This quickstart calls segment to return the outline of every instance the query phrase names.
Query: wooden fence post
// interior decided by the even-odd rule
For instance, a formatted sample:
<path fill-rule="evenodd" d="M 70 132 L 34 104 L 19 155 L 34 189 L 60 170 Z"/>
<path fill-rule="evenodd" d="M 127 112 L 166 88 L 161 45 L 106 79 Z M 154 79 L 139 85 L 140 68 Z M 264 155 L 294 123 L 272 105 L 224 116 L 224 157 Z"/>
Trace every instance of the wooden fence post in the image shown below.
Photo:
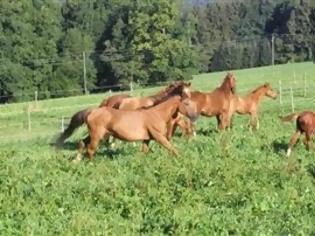
<path fill-rule="evenodd" d="M 279 100 L 281 106 L 282 104 L 282 82 L 283 81 L 279 80 Z"/>
<path fill-rule="evenodd" d="M 38 92 L 36 89 L 35 94 L 35 108 L 36 110 L 38 108 L 37 104 L 38 106 Z"/>
<path fill-rule="evenodd" d="M 294 106 L 294 99 L 293 90 L 291 86 L 290 90 L 291 98 L 291 107 L 293 113 L 295 109 Z"/>
<path fill-rule="evenodd" d="M 29 103 L 27 111 L 28 123 L 28 131 L 31 132 L 31 106 Z"/>
<path fill-rule="evenodd" d="M 306 75 L 306 71 L 304 74 L 304 97 L 306 97 L 307 93 L 307 86 Z"/>
<path fill-rule="evenodd" d="M 61 123 L 61 132 L 63 133 L 65 129 L 64 128 L 64 116 L 62 116 Z"/>

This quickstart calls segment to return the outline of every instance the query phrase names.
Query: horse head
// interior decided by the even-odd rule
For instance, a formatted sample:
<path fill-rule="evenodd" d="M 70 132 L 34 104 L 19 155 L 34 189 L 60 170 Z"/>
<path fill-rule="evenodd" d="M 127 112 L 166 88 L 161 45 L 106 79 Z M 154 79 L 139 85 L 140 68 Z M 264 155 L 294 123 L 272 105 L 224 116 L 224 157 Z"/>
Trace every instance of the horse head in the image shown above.
<path fill-rule="evenodd" d="M 265 83 L 263 86 L 263 87 L 265 91 L 265 96 L 275 99 L 277 98 L 277 93 L 276 91 L 272 89 L 271 85 L 269 83 Z"/>
<path fill-rule="evenodd" d="M 179 109 L 179 112 L 187 117 L 193 122 L 198 118 L 199 114 L 197 109 L 197 105 L 196 102 L 195 102 L 188 97 L 186 97 L 181 99 L 181 102 L 178 109 Z"/>
<path fill-rule="evenodd" d="M 236 85 L 236 80 L 235 76 L 232 72 L 228 72 L 225 78 L 223 84 L 222 82 L 221 88 L 222 88 L 227 91 L 231 92 L 233 94 L 235 93 Z"/>
<path fill-rule="evenodd" d="M 172 95 L 178 95 L 184 98 L 190 98 L 191 96 L 191 83 L 189 82 L 179 81 L 175 81 L 172 83 L 173 89 L 171 92 Z"/>

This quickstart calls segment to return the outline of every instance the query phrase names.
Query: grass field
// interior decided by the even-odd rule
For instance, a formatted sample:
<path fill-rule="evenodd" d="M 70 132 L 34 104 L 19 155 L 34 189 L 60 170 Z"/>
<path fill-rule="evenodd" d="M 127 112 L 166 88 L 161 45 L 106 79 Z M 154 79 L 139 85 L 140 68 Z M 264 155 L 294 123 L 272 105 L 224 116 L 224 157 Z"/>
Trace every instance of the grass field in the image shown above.
<path fill-rule="evenodd" d="M 169 155 L 166 150 L 154 143 L 151 145 L 153 152 L 145 155 L 139 152 L 139 146 L 128 143 L 121 143 L 114 149 L 108 149 L 104 146 L 100 147 L 92 163 L 84 161 L 77 165 L 70 163 L 68 159 L 76 155 L 77 140 L 82 136 L 85 130 L 81 128 L 66 144 L 63 150 L 56 152 L 49 144 L 60 131 L 61 117 L 70 117 L 73 113 L 90 104 L 98 105 L 107 94 L 103 94 L 50 100 L 39 101 L 36 109 L 32 103 L 31 120 L 32 124 L 30 133 L 27 127 L 27 110 L 29 103 L 4 105 L 0 107 L 0 235 L 137 235 L 141 234 L 210 235 L 218 234 L 227 235 L 315 235 L 315 151 L 307 152 L 300 141 L 290 158 L 285 157 L 286 145 L 295 128 L 293 123 L 281 124 L 277 116 L 291 112 L 291 101 L 290 88 L 293 89 L 295 110 L 315 109 L 315 66 L 311 63 L 300 63 L 235 71 L 238 93 L 244 94 L 265 82 L 270 82 L 273 87 L 279 89 L 279 79 L 282 85 L 282 105 L 279 100 L 263 99 L 260 117 L 260 129 L 253 134 L 247 128 L 248 116 L 235 116 L 233 130 L 220 133 L 216 131 L 215 118 L 200 118 L 197 123 L 197 137 L 187 140 L 178 134 L 172 141 L 180 153 L 178 158 Z M 226 72 L 195 76 L 191 83 L 196 90 L 210 91 L 220 84 Z M 134 95 L 143 95 L 152 94 L 160 88 L 134 90 Z"/>

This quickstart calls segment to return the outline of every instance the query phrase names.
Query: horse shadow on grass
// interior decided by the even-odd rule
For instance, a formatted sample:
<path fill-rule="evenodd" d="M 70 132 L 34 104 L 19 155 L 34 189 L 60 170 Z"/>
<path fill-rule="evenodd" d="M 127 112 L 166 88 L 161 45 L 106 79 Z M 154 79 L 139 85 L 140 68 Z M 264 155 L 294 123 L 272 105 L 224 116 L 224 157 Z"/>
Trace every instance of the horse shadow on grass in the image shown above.
<path fill-rule="evenodd" d="M 306 168 L 311 177 L 313 177 L 314 181 L 315 179 L 315 164 L 310 164 L 306 166 Z"/>
<path fill-rule="evenodd" d="M 278 140 L 274 140 L 272 143 L 272 146 L 275 153 L 279 154 L 279 155 L 284 153 L 286 150 L 288 146 L 286 142 L 283 140 L 276 139 Z"/>
<path fill-rule="evenodd" d="M 110 144 L 103 142 L 101 142 L 95 154 L 95 156 L 100 156 L 113 160 L 118 158 L 123 155 L 125 156 L 126 155 L 131 154 L 124 148 L 116 147 L 114 148 L 110 147 Z M 66 142 L 62 145 L 63 146 L 55 149 L 58 151 L 66 150 L 69 151 L 78 151 L 79 142 L 74 142 L 68 141 L 70 142 Z M 70 160 L 75 158 L 76 156 L 76 154 L 69 158 Z M 86 157 L 86 148 L 83 153 L 83 156 Z M 50 145 L 54 146 L 56 145 L 52 144 Z"/>
<path fill-rule="evenodd" d="M 196 131 L 197 135 L 208 136 L 212 135 L 213 134 L 218 133 L 218 130 L 216 129 L 204 128 L 200 128 L 202 129 L 199 129 Z"/>

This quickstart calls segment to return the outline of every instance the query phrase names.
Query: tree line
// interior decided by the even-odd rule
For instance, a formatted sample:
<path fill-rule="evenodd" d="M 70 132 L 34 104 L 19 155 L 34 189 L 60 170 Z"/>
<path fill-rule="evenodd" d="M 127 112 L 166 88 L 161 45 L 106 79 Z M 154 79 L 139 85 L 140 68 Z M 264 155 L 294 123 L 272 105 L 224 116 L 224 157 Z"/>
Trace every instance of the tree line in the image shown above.
<path fill-rule="evenodd" d="M 100 87 L 119 84 L 121 88 L 127 87 L 132 82 L 143 85 L 172 80 L 189 79 L 195 73 L 270 65 L 272 60 L 272 41 L 274 46 L 274 63 L 284 63 L 311 60 L 315 52 L 315 3 L 311 0 L 234 0 L 230 1 L 166 0 L 17 0 L 0 1 L 0 97 L 2 102 L 25 100 L 33 96 L 34 91 L 38 91 L 40 98 L 47 98 L 83 94 L 85 86 L 91 93 Z"/>

